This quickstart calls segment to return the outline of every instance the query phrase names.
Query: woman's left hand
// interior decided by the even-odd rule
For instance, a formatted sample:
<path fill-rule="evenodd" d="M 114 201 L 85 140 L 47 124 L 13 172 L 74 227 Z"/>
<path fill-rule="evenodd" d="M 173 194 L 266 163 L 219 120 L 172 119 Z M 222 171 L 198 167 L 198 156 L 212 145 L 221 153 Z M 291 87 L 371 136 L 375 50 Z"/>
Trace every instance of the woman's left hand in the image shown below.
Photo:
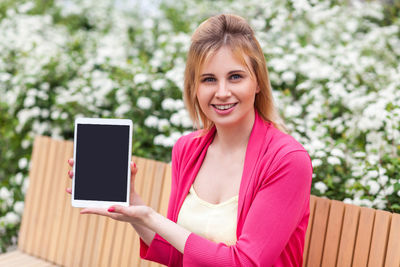
<path fill-rule="evenodd" d="M 85 208 L 81 210 L 80 214 L 93 214 L 105 216 L 120 221 L 128 222 L 132 224 L 140 225 L 145 226 L 149 219 L 152 213 L 154 212 L 152 208 L 143 205 L 137 206 L 134 205 L 127 207 L 119 205 L 114 205 L 108 208 Z"/>

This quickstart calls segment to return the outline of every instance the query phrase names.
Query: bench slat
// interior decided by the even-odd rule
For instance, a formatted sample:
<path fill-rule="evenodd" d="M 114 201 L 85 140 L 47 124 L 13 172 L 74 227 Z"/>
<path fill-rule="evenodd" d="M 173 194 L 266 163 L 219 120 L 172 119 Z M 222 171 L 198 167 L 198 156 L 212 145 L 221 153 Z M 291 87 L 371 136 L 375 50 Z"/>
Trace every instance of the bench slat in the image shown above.
<path fill-rule="evenodd" d="M 339 250 L 338 254 L 337 265 L 342 267 L 351 266 L 352 262 L 355 240 L 357 232 L 359 217 L 360 207 L 352 205 L 345 205 L 345 208 L 343 224 L 344 226 L 342 230 L 340 241 Z"/>
<path fill-rule="evenodd" d="M 388 212 L 377 210 L 375 213 L 375 221 L 373 230 L 371 247 L 369 257 L 368 266 L 383 266 L 385 258 L 386 253 L 386 249 L 390 227 L 391 214 Z"/>
<path fill-rule="evenodd" d="M 49 182 L 54 172 L 55 158 L 57 152 L 58 144 L 55 140 L 51 140 L 47 138 L 47 142 L 49 142 L 49 148 L 48 152 L 45 156 L 46 165 L 43 171 L 38 178 L 40 181 L 39 186 L 37 186 L 35 192 L 36 196 L 34 200 L 35 204 L 35 209 L 34 216 L 33 220 L 35 225 L 34 228 L 35 230 L 32 234 L 32 236 L 28 243 L 28 251 L 30 251 L 30 254 L 36 256 L 40 257 L 39 249 L 41 248 L 42 238 L 46 229 L 42 228 L 46 217 L 49 219 L 46 215 L 47 211 L 47 206 L 49 203 L 48 195 L 49 187 L 48 189 Z"/>
<path fill-rule="evenodd" d="M 330 210 L 326 236 L 325 237 L 325 241 L 322 262 L 321 266 L 332 267 L 336 266 L 336 261 L 338 253 L 343 221 L 345 205 L 343 202 L 332 200 Z"/>
<path fill-rule="evenodd" d="M 72 213 L 73 211 L 71 207 L 71 202 L 70 198 L 63 192 L 62 202 L 58 204 L 61 206 L 62 214 L 60 214 L 60 218 L 61 222 L 59 229 L 59 237 L 56 241 L 56 246 L 54 246 L 54 251 L 49 255 L 54 255 L 54 262 L 60 265 L 65 265 L 65 262 L 66 246 L 69 237 L 72 233 L 70 232 L 72 220 Z M 72 157 L 73 151 L 73 143 L 68 141 L 68 147 L 69 155 L 67 155 L 67 158 L 63 158 L 64 162 L 67 162 L 67 159 Z M 65 183 L 63 190 L 68 187 L 72 187 L 72 181 L 68 178 L 64 178 Z M 68 164 L 65 164 L 67 169 L 69 169 Z M 53 254 L 55 251 L 55 255 Z"/>
<path fill-rule="evenodd" d="M 360 209 L 360 215 L 359 224 L 354 252 L 353 261 L 353 267 L 363 267 L 367 266 L 369 252 L 371 243 L 373 226 L 375 218 L 375 210 L 370 208 L 364 207 Z"/>
<path fill-rule="evenodd" d="M 102 234 L 102 239 L 100 242 L 102 246 L 101 247 L 99 258 L 99 264 L 96 266 L 101 266 L 105 267 L 110 266 L 111 258 L 112 253 L 111 253 L 114 241 L 115 234 L 117 225 L 116 222 L 109 218 L 108 217 L 105 221 L 105 231 L 103 236 Z"/>
<path fill-rule="evenodd" d="M 51 207 L 53 217 L 51 221 L 49 232 L 47 244 L 48 248 L 47 257 L 51 262 L 55 262 L 57 253 L 58 243 L 59 238 L 64 230 L 62 227 L 62 222 L 68 219 L 64 216 L 65 208 L 64 202 L 67 201 L 65 190 L 69 185 L 70 182 L 68 178 L 67 172 L 69 169 L 68 164 L 66 164 L 67 160 L 70 156 L 73 150 L 72 143 L 70 142 L 63 141 L 61 145 L 60 155 L 59 162 L 60 165 L 59 170 L 59 175 L 53 178 L 54 184 L 53 193 L 55 197 L 53 199 L 54 202 Z"/>
<path fill-rule="evenodd" d="M 129 264 L 129 260 L 132 255 L 133 245 L 132 238 L 134 238 L 133 233 L 134 231 L 130 225 L 126 224 L 124 224 L 124 239 L 122 239 L 121 246 L 122 247 L 121 252 L 121 258 L 119 259 L 120 265 L 118 266 L 128 266 Z"/>
<path fill-rule="evenodd" d="M 308 255 L 311 235 L 313 226 L 313 222 L 315 207 L 316 200 L 317 198 L 315 196 L 311 195 L 310 198 L 310 210 L 309 221 L 306 233 L 304 249 L 303 256 L 303 265 L 306 266 Z"/>
<path fill-rule="evenodd" d="M 313 220 L 312 233 L 310 239 L 310 245 L 307 260 L 307 266 L 320 266 L 321 264 L 324 243 L 325 241 L 325 237 L 330 206 L 330 202 L 328 199 L 318 198 L 316 201 L 315 214 L 318 214 L 318 216 L 314 216 Z"/>
<path fill-rule="evenodd" d="M 121 222 L 115 222 L 116 226 L 115 231 L 115 241 L 114 239 L 113 245 L 110 251 L 110 257 L 111 257 L 109 266 L 121 266 L 121 260 L 122 252 L 123 246 L 122 248 L 124 237 L 125 239 L 125 225 L 127 225 L 127 223 Z"/>
<path fill-rule="evenodd" d="M 392 214 L 391 216 L 390 237 L 389 235 L 388 248 L 386 254 L 386 256 L 385 267 L 398 266 L 400 266 L 400 214 Z"/>
<path fill-rule="evenodd" d="M 62 141 L 56 140 L 51 140 L 50 145 L 50 149 L 48 157 L 48 165 L 46 169 L 45 175 L 42 186 L 42 191 L 40 207 L 38 211 L 38 226 L 36 229 L 36 235 L 34 238 L 34 244 L 33 255 L 36 255 L 41 258 L 47 258 L 47 251 L 49 240 L 49 235 L 50 225 L 54 217 L 54 213 L 50 208 L 53 201 L 53 195 L 52 184 L 55 179 L 59 179 L 57 171 L 60 166 L 59 161 L 58 155 L 63 154 L 63 150 Z"/>
<path fill-rule="evenodd" d="M 95 243 L 93 247 L 93 252 L 92 257 L 90 260 L 90 266 L 100 266 L 101 264 L 100 259 L 102 251 L 102 247 L 106 233 L 107 229 L 106 227 L 107 225 L 107 218 L 103 216 L 99 216 L 98 221 L 98 227 L 95 238 Z"/>
<path fill-rule="evenodd" d="M 88 235 L 89 222 L 90 218 L 86 216 L 82 216 L 82 218 L 78 218 L 78 225 L 80 229 L 80 233 L 76 233 L 76 241 L 75 245 L 73 249 L 75 253 L 74 254 L 72 261 L 70 261 L 73 266 L 82 266 L 83 254 L 86 253 L 85 248 L 85 244 L 87 241 Z"/>
<path fill-rule="evenodd" d="M 34 153 L 32 159 L 32 168 L 30 172 L 29 179 L 29 184 L 30 184 L 25 200 L 25 210 L 21 226 L 21 239 L 19 242 L 19 248 L 23 251 L 28 253 L 32 253 L 32 245 L 33 241 L 32 235 L 35 233 L 37 225 L 37 212 L 39 207 L 41 194 L 40 195 L 42 180 L 43 182 L 44 173 L 46 166 L 46 162 L 48 151 L 50 139 L 45 137 L 39 137 L 35 139 L 34 147 L 38 148 L 33 150 Z"/>
<path fill-rule="evenodd" d="M 75 245 L 78 243 L 79 233 L 78 229 L 82 230 L 80 227 L 84 225 L 83 221 L 80 220 L 85 219 L 87 218 L 80 218 L 80 216 L 79 209 L 75 209 L 71 207 L 70 197 L 68 197 L 69 201 L 67 209 L 67 211 L 70 210 L 69 214 L 70 218 L 70 223 L 67 234 L 67 238 L 66 243 L 62 244 L 59 245 L 61 245 L 58 249 L 66 250 L 65 251 L 61 263 L 62 265 L 71 266 L 73 262 L 75 255 L 76 249 Z M 62 231 L 66 231 L 64 230 L 62 229 Z"/>

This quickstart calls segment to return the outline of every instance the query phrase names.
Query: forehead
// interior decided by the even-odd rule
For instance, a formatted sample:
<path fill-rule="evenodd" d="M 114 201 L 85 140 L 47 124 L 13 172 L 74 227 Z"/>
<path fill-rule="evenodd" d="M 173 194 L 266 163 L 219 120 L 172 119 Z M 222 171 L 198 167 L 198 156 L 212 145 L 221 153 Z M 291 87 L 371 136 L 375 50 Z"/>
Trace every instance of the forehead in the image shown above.
<path fill-rule="evenodd" d="M 224 46 L 216 50 L 211 51 L 205 56 L 204 63 L 200 67 L 201 73 L 209 71 L 220 71 L 234 69 L 238 69 L 251 72 L 250 65 L 250 60 L 248 56 L 242 51 L 238 49 L 235 51 L 231 48 L 227 46 Z"/>

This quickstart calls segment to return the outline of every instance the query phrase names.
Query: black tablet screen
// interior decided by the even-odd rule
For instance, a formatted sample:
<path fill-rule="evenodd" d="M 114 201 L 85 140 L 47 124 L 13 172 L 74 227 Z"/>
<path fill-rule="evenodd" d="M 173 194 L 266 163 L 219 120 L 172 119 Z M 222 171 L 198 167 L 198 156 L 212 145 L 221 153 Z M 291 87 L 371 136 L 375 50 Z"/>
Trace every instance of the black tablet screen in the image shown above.
<path fill-rule="evenodd" d="M 128 161 L 129 145 L 129 126 L 122 125 L 77 124 L 76 162 L 74 180 L 75 178 L 74 199 L 79 200 L 116 201 L 123 202 L 127 200 L 127 176 L 129 165 Z"/>

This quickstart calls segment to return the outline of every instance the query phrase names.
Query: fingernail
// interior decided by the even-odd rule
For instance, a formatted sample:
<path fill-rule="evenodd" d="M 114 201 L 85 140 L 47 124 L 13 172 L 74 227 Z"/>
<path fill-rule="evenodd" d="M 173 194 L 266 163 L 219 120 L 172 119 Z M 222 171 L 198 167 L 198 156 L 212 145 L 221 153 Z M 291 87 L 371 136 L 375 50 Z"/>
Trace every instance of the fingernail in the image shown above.
<path fill-rule="evenodd" d="M 108 210 L 108 212 L 114 212 L 115 211 L 115 207 L 110 207 Z"/>

